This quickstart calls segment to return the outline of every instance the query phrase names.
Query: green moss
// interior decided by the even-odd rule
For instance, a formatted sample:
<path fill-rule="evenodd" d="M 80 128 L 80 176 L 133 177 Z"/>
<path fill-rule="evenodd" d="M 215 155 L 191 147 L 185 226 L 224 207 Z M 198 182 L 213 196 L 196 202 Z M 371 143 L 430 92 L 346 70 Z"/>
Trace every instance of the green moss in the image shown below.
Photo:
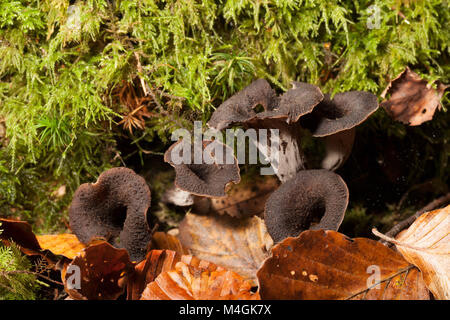
<path fill-rule="evenodd" d="M 34 300 L 37 296 L 37 292 L 40 287 L 34 274 L 30 273 L 26 273 L 31 271 L 31 264 L 27 257 L 23 255 L 17 245 L 13 243 L 9 246 L 4 246 L 0 241 L 0 300 Z"/>

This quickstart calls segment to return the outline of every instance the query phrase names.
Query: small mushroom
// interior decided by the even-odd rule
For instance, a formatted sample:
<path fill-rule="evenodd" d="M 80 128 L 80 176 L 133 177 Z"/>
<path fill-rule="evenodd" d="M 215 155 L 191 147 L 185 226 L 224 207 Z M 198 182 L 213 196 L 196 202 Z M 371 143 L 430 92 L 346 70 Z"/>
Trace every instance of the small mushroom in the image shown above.
<path fill-rule="evenodd" d="M 310 229 L 315 230 L 320 229 L 337 230 L 342 222 L 348 203 L 349 194 L 347 186 L 340 176 L 328 170 L 321 169 L 317 170 L 304 170 L 299 172 L 290 180 L 285 182 L 270 196 L 266 202 L 264 217 L 265 222 L 269 233 L 275 242 L 279 242 L 288 237 L 294 237 L 299 235 L 302 231 Z"/>
<path fill-rule="evenodd" d="M 222 103 L 212 115 L 208 125 L 212 128 L 219 130 L 227 128 L 233 125 L 233 124 L 244 123 L 256 117 L 257 112 L 253 109 L 259 105 L 263 106 L 264 110 L 269 110 L 276 98 L 276 93 L 265 79 L 258 79 Z"/>
<path fill-rule="evenodd" d="M 69 210 L 69 220 L 71 228 L 81 242 L 87 243 L 96 238 L 104 238 L 116 247 L 127 249 L 132 260 L 138 261 L 144 259 L 151 236 L 150 230 L 147 221 L 147 211 L 150 205 L 151 193 L 146 181 L 132 170 L 127 168 L 120 167 L 110 169 L 102 173 L 95 184 L 87 183 L 81 185 L 75 192 Z"/>
<path fill-rule="evenodd" d="M 225 189 L 230 182 L 239 183 L 240 179 L 239 168 L 237 160 L 233 155 L 233 163 L 227 163 L 226 159 L 226 154 L 232 154 L 231 148 L 215 140 L 202 140 L 202 152 L 204 156 L 206 150 L 212 150 L 206 153 L 210 160 L 206 162 L 203 156 L 200 164 L 193 161 L 189 163 L 176 163 L 173 158 L 174 154 L 179 152 L 177 146 L 182 146 L 183 140 L 180 140 L 171 146 L 166 152 L 164 156 L 164 160 L 174 167 L 176 173 L 175 186 L 194 195 L 212 197 L 221 197 L 226 196 Z M 214 152 L 217 148 L 221 148 L 224 156 L 220 159 Z M 187 147 L 191 148 L 191 158 L 194 159 L 194 152 L 196 152 L 194 146 L 187 144 Z M 184 152 L 182 148 L 180 153 Z M 181 157 L 184 155 L 177 154 Z"/>
<path fill-rule="evenodd" d="M 314 137 L 325 137 L 326 155 L 322 162 L 322 168 L 331 170 L 335 170 L 341 166 L 347 159 L 351 151 L 355 137 L 355 127 L 366 120 L 378 107 L 377 97 L 371 93 L 363 91 L 351 91 L 336 94 L 332 99 L 328 93 L 312 112 L 301 119 L 300 122 L 302 126 L 309 129 Z"/>
<path fill-rule="evenodd" d="M 261 119 L 280 119 L 289 124 L 297 122 L 300 118 L 302 116 L 311 112 L 316 105 L 322 100 L 324 96 L 318 87 L 311 84 L 293 81 L 292 84 L 292 88 L 287 91 L 277 99 L 272 99 L 272 103 L 278 103 L 275 105 L 271 105 L 269 110 L 257 114 L 256 118 Z"/>
<path fill-rule="evenodd" d="M 266 80 L 259 79 L 221 104 L 213 114 L 208 124 L 209 127 L 219 130 L 226 128 L 236 123 L 240 123 L 247 127 L 258 129 L 278 129 L 280 142 L 279 159 L 276 165 L 276 174 L 282 182 L 290 179 L 296 172 L 305 168 L 304 159 L 300 146 L 301 129 L 298 123 L 300 117 L 311 112 L 316 105 L 323 99 L 323 95 L 318 87 L 310 84 L 298 82 L 292 82 L 293 87 L 278 98 Z M 265 109 L 259 112 L 252 110 L 259 104 Z M 246 115 L 239 118 L 235 115 Z M 250 100 L 249 90 L 252 94 Z"/>

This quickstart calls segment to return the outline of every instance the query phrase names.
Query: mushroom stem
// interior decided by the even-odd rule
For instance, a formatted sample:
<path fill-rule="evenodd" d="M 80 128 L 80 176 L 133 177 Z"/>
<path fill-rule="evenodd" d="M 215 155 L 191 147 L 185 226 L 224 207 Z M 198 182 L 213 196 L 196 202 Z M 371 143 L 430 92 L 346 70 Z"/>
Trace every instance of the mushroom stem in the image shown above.
<path fill-rule="evenodd" d="M 270 162 L 277 176 L 281 182 L 285 182 L 295 176 L 298 171 L 305 169 L 305 158 L 300 146 L 301 132 L 301 126 L 297 123 L 288 124 L 284 120 L 274 119 L 258 120 L 257 128 L 274 129 L 278 129 L 278 150 L 277 154 L 270 154 L 272 147 L 269 148 L 269 144 L 276 143 L 271 135 L 268 145 L 259 143 L 258 141 L 257 146 L 259 150 Z"/>
<path fill-rule="evenodd" d="M 324 138 L 326 151 L 326 154 L 321 163 L 321 167 L 328 170 L 335 171 L 343 165 L 350 155 L 352 150 L 355 138 L 355 128 L 351 128 L 351 129 L 338 132 Z"/>
<path fill-rule="evenodd" d="M 278 125 L 280 142 L 279 149 L 279 159 L 278 166 L 276 173 L 279 179 L 282 183 L 293 178 L 298 171 L 305 169 L 305 158 L 300 146 L 300 126 L 297 124 L 293 124 L 289 125 L 283 122 L 284 123 Z"/>

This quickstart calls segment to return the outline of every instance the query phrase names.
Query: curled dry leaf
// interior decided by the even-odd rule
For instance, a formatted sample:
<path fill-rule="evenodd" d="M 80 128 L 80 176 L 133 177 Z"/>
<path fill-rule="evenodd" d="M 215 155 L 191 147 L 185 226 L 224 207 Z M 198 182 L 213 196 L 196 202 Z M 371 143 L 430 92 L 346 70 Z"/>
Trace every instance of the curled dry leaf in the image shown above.
<path fill-rule="evenodd" d="M 17 245 L 24 254 L 31 256 L 39 256 L 43 258 L 49 266 L 59 270 L 64 263 L 68 263 L 71 260 L 59 252 L 53 252 L 50 248 L 42 247 L 28 222 L 8 219 L 0 218 L 0 241 L 6 245 L 9 245 L 12 240 Z"/>
<path fill-rule="evenodd" d="M 39 254 L 42 248 L 40 247 L 39 243 L 28 222 L 8 219 L 0 218 L 0 223 L 2 232 L 0 234 L 0 240 L 6 244 L 12 241 L 17 244 L 20 248 L 23 253 L 28 254 Z"/>
<path fill-rule="evenodd" d="M 49 250 L 55 254 L 63 255 L 70 259 L 74 259 L 87 245 L 82 244 L 74 234 L 57 234 L 55 235 L 38 235 L 37 239 L 42 249 L 46 249 Z"/>
<path fill-rule="evenodd" d="M 193 211 L 196 213 L 201 214 L 216 213 L 222 215 L 227 215 L 238 218 L 244 218 L 262 214 L 264 211 L 264 206 L 267 199 L 274 190 L 276 190 L 279 184 L 277 179 L 272 176 L 260 176 L 256 177 L 253 177 L 236 185 L 232 185 L 226 197 L 216 198 L 205 198 L 195 197 Z"/>
<path fill-rule="evenodd" d="M 432 119 L 435 112 L 436 108 L 440 107 L 440 101 L 447 86 L 438 83 L 437 90 L 433 88 L 417 74 L 407 67 L 397 78 L 393 80 L 381 95 L 384 98 L 387 94 L 391 95 L 389 99 L 381 103 L 381 106 L 385 108 L 388 114 L 392 116 L 396 120 L 412 126 L 419 125 Z"/>
<path fill-rule="evenodd" d="M 429 299 L 429 293 L 424 283 L 420 272 L 406 261 L 400 254 L 371 239 L 359 238 L 351 239 L 340 233 L 334 231 L 314 230 L 303 231 L 297 238 L 290 237 L 273 247 L 272 256 L 266 260 L 257 274 L 259 282 L 259 291 L 262 299 L 299 299 L 304 300 L 327 299 Z"/>
<path fill-rule="evenodd" d="M 137 264 L 134 271 L 129 278 L 127 288 L 127 300 L 139 300 L 143 291 L 150 282 L 153 282 L 160 273 L 172 270 L 176 262 L 180 261 L 181 257 L 177 252 L 169 250 L 152 250 L 147 253 L 146 259 Z"/>
<path fill-rule="evenodd" d="M 144 300 L 259 300 L 259 294 L 251 292 L 252 285 L 242 277 L 234 272 L 226 270 L 211 263 L 203 261 L 191 256 L 183 256 L 180 261 L 176 263 L 174 269 L 167 272 L 163 272 L 152 282 L 148 284 L 143 293 L 141 299 Z"/>
<path fill-rule="evenodd" d="M 437 299 L 441 299 L 450 300 L 450 205 L 444 208 L 425 213 L 418 218 L 408 229 L 398 235 L 396 245 L 407 261 L 418 267 L 422 272 L 426 285 Z"/>
<path fill-rule="evenodd" d="M 133 269 L 133 265 L 126 249 L 118 249 L 103 240 L 90 245 L 86 248 L 68 264 L 64 268 L 61 274 L 65 289 L 71 298 L 77 300 L 110 300 L 117 299 L 123 292 L 126 278 Z M 80 283 L 77 283 L 76 274 L 78 269 L 80 273 L 79 278 Z"/>
<path fill-rule="evenodd" d="M 180 233 L 179 238 L 182 244 L 189 250 L 191 254 L 201 259 L 209 261 L 235 272 L 247 279 L 256 279 L 256 272 L 266 258 L 268 257 L 273 241 L 267 231 L 264 223 L 260 218 L 256 217 L 244 219 L 237 219 L 226 216 L 202 216 L 188 213 L 179 226 Z"/>
<path fill-rule="evenodd" d="M 175 251 L 178 254 L 182 255 L 187 254 L 189 253 L 187 249 L 182 245 L 180 241 L 176 236 L 163 232 L 155 232 L 152 236 L 151 249 L 154 249 L 165 250 L 163 249 Z"/>

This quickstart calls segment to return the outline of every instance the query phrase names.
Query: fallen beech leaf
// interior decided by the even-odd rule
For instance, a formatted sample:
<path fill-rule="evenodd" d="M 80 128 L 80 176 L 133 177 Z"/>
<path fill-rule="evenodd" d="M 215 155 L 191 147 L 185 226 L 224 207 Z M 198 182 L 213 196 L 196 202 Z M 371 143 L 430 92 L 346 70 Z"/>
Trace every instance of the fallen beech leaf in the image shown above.
<path fill-rule="evenodd" d="M 141 300 L 260 300 L 259 294 L 251 292 L 252 285 L 242 277 L 232 271 L 228 271 L 209 262 L 199 260 L 191 256 L 183 256 L 180 261 L 175 264 L 175 268 L 170 271 L 161 273 L 155 280 L 147 285 L 142 295 Z"/>
<path fill-rule="evenodd" d="M 62 266 L 70 261 L 66 256 L 61 255 L 57 252 L 53 252 L 45 247 L 41 248 L 40 244 L 31 227 L 28 222 L 23 221 L 0 218 L 0 241 L 6 245 L 9 245 L 12 240 L 15 243 L 25 255 L 32 256 L 41 256 L 46 262 L 48 267 L 57 270 L 61 270 Z"/>
<path fill-rule="evenodd" d="M 273 247 L 272 256 L 266 260 L 257 274 L 260 286 L 259 291 L 262 299 L 284 299 L 288 300 L 301 299 L 307 300 L 326 299 L 429 299 L 429 293 L 417 268 L 411 265 L 398 253 L 371 239 L 359 238 L 351 239 L 340 233 L 334 231 L 314 230 L 303 231 L 297 238 L 290 237 Z"/>
<path fill-rule="evenodd" d="M 204 260 L 210 261 L 227 269 L 236 272 L 247 279 L 254 280 L 256 277 L 256 272 L 266 258 L 268 257 L 273 241 L 267 231 L 264 223 L 260 218 L 256 217 L 244 219 L 238 219 L 227 216 L 202 216 L 188 213 L 179 226 L 179 238 L 182 244 L 189 250 L 192 255 Z"/>
<path fill-rule="evenodd" d="M 181 255 L 187 254 L 189 253 L 187 249 L 182 245 L 180 241 L 176 236 L 163 232 L 156 232 L 152 234 L 151 249 L 157 249 L 161 250 L 165 249 L 174 251 Z"/>
<path fill-rule="evenodd" d="M 90 245 L 82 251 L 79 255 L 75 257 L 71 263 L 65 266 L 61 274 L 65 289 L 71 298 L 78 300 L 109 300 L 116 299 L 124 292 L 124 282 L 125 278 L 133 269 L 133 265 L 130 260 L 128 253 L 125 249 L 117 249 L 105 241 L 101 241 Z M 76 273 L 78 269 L 80 273 L 80 283 L 77 285 Z"/>
<path fill-rule="evenodd" d="M 64 255 L 66 257 L 70 259 L 74 259 L 83 248 L 87 247 L 79 241 L 75 234 L 57 234 L 55 235 L 38 235 L 37 239 L 42 249 L 47 249 L 56 254 Z"/>
<path fill-rule="evenodd" d="M 146 287 L 148 283 L 153 282 L 158 275 L 162 272 L 169 271 L 173 268 L 176 262 L 180 261 L 181 255 L 177 254 L 177 252 L 169 250 L 152 250 L 147 253 L 146 259 L 137 264 L 134 271 L 129 278 L 127 288 L 127 300 L 139 300 L 143 291 Z"/>
<path fill-rule="evenodd" d="M 28 222 L 8 219 L 0 218 L 0 223 L 2 232 L 0 234 L 0 239 L 7 244 L 11 241 L 14 241 L 20 247 L 22 252 L 26 254 L 39 254 L 41 250 L 39 243 Z"/>
<path fill-rule="evenodd" d="M 406 124 L 413 126 L 419 125 L 432 119 L 436 109 L 440 105 L 440 101 L 446 88 L 446 86 L 439 83 L 437 89 L 432 88 L 429 84 L 418 75 L 407 67 L 398 77 L 391 82 L 381 95 L 384 98 L 387 94 L 391 94 L 389 99 L 381 103 L 381 106 L 385 108 L 389 115 L 395 119 Z"/>
<path fill-rule="evenodd" d="M 196 213 L 201 214 L 216 213 L 222 215 L 227 214 L 233 217 L 242 218 L 263 214 L 265 203 L 270 194 L 279 186 L 278 179 L 271 176 L 259 176 L 245 181 L 241 181 L 239 184 L 233 185 L 231 187 L 227 192 L 227 197 L 213 198 L 195 197 L 193 211 Z"/>
<path fill-rule="evenodd" d="M 419 268 L 422 272 L 425 283 L 429 289 L 437 299 L 441 299 L 450 300 L 450 206 L 422 214 L 407 230 L 399 234 L 396 239 L 396 247 L 402 253 L 406 260 Z"/>

